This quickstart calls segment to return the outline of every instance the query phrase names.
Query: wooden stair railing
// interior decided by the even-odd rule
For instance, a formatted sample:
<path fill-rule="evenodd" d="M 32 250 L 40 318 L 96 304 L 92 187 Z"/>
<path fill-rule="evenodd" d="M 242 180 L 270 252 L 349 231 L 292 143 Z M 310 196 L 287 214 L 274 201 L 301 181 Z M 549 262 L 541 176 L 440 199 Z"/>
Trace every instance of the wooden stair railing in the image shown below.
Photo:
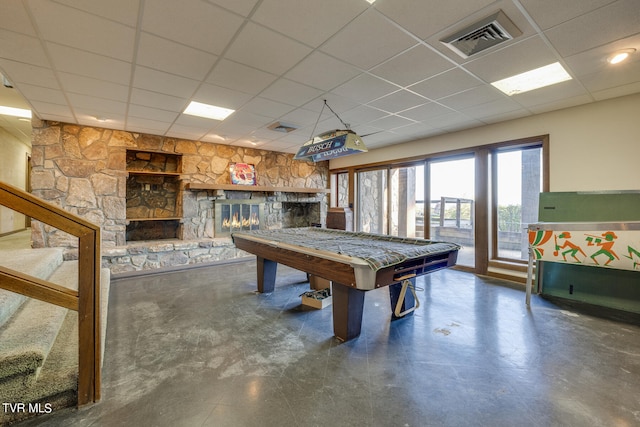
<path fill-rule="evenodd" d="M 79 336 L 78 361 L 79 365 L 78 380 L 78 407 L 100 400 L 101 384 L 100 274 L 101 257 L 100 252 L 100 227 L 13 186 L 0 181 L 0 204 L 13 210 L 79 238 L 78 262 L 79 266 L 77 291 L 70 289 L 5 268 L 0 268 L 0 288 L 70 309 L 78 312 Z"/>

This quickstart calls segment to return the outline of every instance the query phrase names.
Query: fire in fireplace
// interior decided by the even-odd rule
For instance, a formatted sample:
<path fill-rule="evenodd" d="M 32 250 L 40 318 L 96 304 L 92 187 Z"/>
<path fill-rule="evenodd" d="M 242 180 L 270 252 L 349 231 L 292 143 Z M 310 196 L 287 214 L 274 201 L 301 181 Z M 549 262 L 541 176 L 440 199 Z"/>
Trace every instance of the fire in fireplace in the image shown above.
<path fill-rule="evenodd" d="M 251 199 L 247 200 L 225 199 L 227 200 L 217 200 L 215 203 L 215 236 L 220 237 L 229 236 L 233 231 L 246 230 L 256 230 L 260 228 L 264 221 L 264 201 Z"/>

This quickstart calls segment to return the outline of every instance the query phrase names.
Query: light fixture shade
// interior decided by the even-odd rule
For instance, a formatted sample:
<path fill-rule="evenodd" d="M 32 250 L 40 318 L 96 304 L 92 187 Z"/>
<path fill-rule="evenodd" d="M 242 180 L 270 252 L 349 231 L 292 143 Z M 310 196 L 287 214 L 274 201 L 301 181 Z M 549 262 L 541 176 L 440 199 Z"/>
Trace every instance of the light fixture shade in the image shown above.
<path fill-rule="evenodd" d="M 30 110 L 23 109 L 19 108 L 4 106 L 0 106 L 0 115 L 5 115 L 17 117 L 22 118 L 26 118 L 30 119 L 32 116 L 32 114 Z"/>
<path fill-rule="evenodd" d="M 504 93 L 510 96 L 541 88 L 572 79 L 572 78 L 566 71 L 559 62 L 558 62 L 516 75 L 491 83 L 495 87 Z"/>
<path fill-rule="evenodd" d="M 626 49 L 620 50 L 615 52 L 607 58 L 607 62 L 608 62 L 613 65 L 620 63 L 626 60 L 629 56 L 635 52 L 635 49 L 631 48 L 630 49 Z"/>
<path fill-rule="evenodd" d="M 235 111 L 235 110 L 212 105 L 192 101 L 189 105 L 184 111 L 184 114 L 217 120 L 223 120 Z"/>
<path fill-rule="evenodd" d="M 361 137 L 351 130 L 346 129 L 344 130 L 334 130 L 327 132 L 315 137 L 303 145 L 298 151 L 293 159 L 310 159 L 315 162 L 327 160 L 368 151 Z"/>

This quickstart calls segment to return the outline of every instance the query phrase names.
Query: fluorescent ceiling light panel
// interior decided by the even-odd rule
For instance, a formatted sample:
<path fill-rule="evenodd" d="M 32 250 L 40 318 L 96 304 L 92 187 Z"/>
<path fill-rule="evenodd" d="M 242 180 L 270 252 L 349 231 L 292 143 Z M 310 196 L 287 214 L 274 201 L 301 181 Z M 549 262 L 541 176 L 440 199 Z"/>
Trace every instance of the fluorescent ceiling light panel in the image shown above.
<path fill-rule="evenodd" d="M 32 114 L 30 110 L 4 106 L 0 106 L 0 115 L 6 115 L 18 117 L 23 118 L 31 118 Z"/>
<path fill-rule="evenodd" d="M 186 109 L 185 108 L 184 114 L 207 118 L 217 120 L 223 120 L 235 111 L 235 110 L 192 101 Z"/>
<path fill-rule="evenodd" d="M 545 66 L 498 81 L 490 83 L 495 87 L 510 96 L 526 92 L 572 79 L 560 63 L 557 62 L 552 64 Z"/>

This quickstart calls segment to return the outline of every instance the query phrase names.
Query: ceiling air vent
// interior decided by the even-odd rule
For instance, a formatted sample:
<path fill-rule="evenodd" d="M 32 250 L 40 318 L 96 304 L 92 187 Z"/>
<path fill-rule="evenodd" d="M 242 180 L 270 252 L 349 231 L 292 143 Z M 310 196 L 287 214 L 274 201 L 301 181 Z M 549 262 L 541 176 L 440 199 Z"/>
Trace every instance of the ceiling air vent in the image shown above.
<path fill-rule="evenodd" d="M 297 127 L 293 125 L 283 123 L 279 122 L 275 122 L 268 126 L 268 129 L 273 130 L 279 132 L 288 133 L 293 131 L 297 129 Z"/>
<path fill-rule="evenodd" d="M 478 53 L 497 45 L 513 39 L 522 33 L 515 25 L 502 11 L 498 12 L 482 20 L 470 25 L 446 38 L 440 41 L 465 59 Z"/>

